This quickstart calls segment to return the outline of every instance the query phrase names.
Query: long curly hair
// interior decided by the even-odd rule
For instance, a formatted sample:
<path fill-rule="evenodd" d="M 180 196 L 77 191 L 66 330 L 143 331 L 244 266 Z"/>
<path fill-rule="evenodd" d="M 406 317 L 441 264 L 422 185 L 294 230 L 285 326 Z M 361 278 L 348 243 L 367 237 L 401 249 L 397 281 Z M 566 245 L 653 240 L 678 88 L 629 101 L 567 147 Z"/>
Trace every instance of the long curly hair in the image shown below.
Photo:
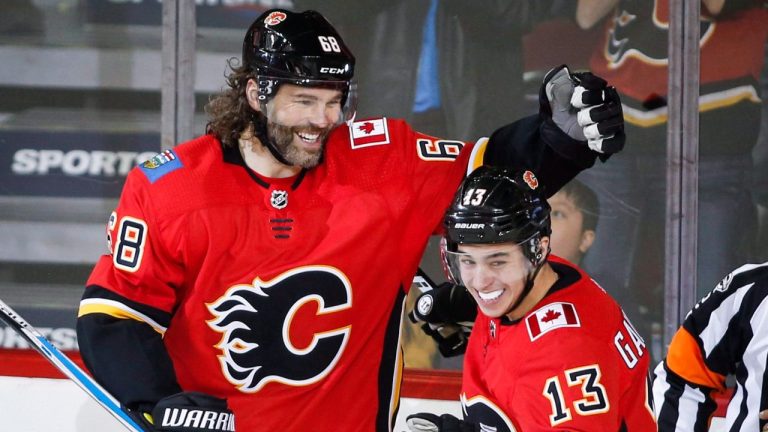
<path fill-rule="evenodd" d="M 245 131 L 251 129 L 255 122 L 263 121 L 263 115 L 250 107 L 245 92 L 248 80 L 256 77 L 252 70 L 246 66 L 239 64 L 238 58 L 231 58 L 226 62 L 231 71 L 226 76 L 226 81 L 228 88 L 211 98 L 204 108 L 210 119 L 206 127 L 206 132 L 212 134 L 219 139 L 223 146 L 237 146 L 239 138 Z"/>

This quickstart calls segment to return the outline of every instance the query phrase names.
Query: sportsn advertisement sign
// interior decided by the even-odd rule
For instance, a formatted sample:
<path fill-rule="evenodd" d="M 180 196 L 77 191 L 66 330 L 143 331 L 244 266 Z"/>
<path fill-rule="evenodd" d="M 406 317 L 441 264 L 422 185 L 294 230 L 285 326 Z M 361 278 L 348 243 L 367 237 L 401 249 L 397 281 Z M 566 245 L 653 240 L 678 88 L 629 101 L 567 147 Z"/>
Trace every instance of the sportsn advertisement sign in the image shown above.
<path fill-rule="evenodd" d="M 55 346 L 62 351 L 78 351 L 77 337 L 75 327 L 77 311 L 73 309 L 46 309 L 30 307 L 16 307 L 16 311 L 21 315 Z M 13 329 L 0 322 L 0 350 L 26 350 L 31 348 L 27 342 Z"/>
<path fill-rule="evenodd" d="M 158 134 L 144 133 L 121 134 L 97 132 L 0 131 L 0 195 L 27 196 L 109 198 L 119 196 L 125 177 L 132 168 L 156 154 L 160 150 Z"/>

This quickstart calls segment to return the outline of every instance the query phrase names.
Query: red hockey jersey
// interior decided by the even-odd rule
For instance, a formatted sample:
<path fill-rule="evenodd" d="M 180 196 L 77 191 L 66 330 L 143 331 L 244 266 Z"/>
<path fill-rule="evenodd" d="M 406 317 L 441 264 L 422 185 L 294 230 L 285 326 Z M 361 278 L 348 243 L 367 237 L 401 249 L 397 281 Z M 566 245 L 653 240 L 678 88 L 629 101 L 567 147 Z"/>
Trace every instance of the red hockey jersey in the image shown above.
<path fill-rule="evenodd" d="M 621 94 L 626 122 L 643 128 L 663 124 L 667 120 L 666 106 L 669 66 L 668 52 L 669 0 L 622 1 L 618 4 L 613 17 L 606 20 L 605 29 L 599 47 L 594 52 L 590 61 L 590 70 L 616 87 Z M 763 62 L 763 53 L 768 30 L 768 11 L 755 3 L 754 7 L 732 12 L 729 16 L 713 18 L 703 15 L 701 19 L 700 57 L 701 85 L 700 110 L 705 111 L 727 107 L 743 101 L 749 101 L 758 104 L 760 100 L 757 84 Z"/>
<path fill-rule="evenodd" d="M 236 415 L 236 430 L 355 431 L 392 430 L 401 372 L 399 340 L 404 297 L 425 247 L 467 169 L 473 144 L 437 139 L 416 133 L 403 121 L 372 119 L 337 128 L 328 140 L 324 164 L 288 179 L 263 178 L 246 168 L 238 149 L 224 150 L 213 136 L 204 136 L 155 157 L 130 173 L 108 230 L 112 254 L 101 257 L 87 285 L 105 288 L 127 301 L 98 298 L 84 298 L 79 314 L 99 313 L 137 319 L 153 326 L 163 337 L 180 385 L 185 391 L 199 391 L 225 398 Z M 142 312 L 142 305 L 161 310 L 173 317 L 167 327 Z"/>
<path fill-rule="evenodd" d="M 560 430 L 575 431 L 655 431 L 656 427 L 648 384 L 648 356 L 645 344 L 615 301 L 583 272 L 571 264 L 556 257 L 550 257 L 549 261 L 560 277 L 549 293 L 522 319 L 512 323 L 507 319 L 491 319 L 479 312 L 465 356 L 461 401 L 465 418 L 485 430 L 526 432 Z"/>

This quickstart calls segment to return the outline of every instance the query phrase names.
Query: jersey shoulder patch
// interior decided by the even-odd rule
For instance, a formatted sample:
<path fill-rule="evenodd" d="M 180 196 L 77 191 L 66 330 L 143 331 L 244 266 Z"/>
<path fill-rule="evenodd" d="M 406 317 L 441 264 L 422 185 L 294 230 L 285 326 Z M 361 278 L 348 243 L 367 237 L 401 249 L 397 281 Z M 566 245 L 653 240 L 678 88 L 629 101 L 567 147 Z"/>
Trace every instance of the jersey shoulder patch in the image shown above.
<path fill-rule="evenodd" d="M 531 342 L 545 334 L 557 328 L 570 327 L 581 327 L 581 323 L 575 307 L 572 303 L 564 302 L 554 302 L 543 306 L 528 315 L 525 320 Z"/>
<path fill-rule="evenodd" d="M 381 118 L 367 119 L 354 122 L 349 126 L 351 147 L 353 149 L 390 144 L 390 138 L 388 126 L 386 118 Z"/>
<path fill-rule="evenodd" d="M 144 173 L 150 182 L 150 183 L 154 183 L 165 175 L 184 166 L 181 161 L 173 150 L 166 150 L 160 153 L 159 153 L 143 163 L 139 167 Z"/>

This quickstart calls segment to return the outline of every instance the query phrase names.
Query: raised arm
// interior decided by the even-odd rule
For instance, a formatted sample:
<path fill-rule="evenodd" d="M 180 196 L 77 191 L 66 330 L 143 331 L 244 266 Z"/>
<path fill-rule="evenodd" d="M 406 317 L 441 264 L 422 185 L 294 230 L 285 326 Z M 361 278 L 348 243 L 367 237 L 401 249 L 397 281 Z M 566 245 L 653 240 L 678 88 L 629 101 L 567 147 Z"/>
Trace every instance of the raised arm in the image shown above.
<path fill-rule="evenodd" d="M 623 114 L 619 97 L 615 90 L 602 79 L 588 72 L 572 74 L 565 65 L 552 70 L 546 75 L 540 91 L 540 113 L 499 128 L 491 135 L 483 160 L 484 164 L 510 168 L 514 170 L 532 169 L 542 182 L 547 196 L 551 196 L 580 172 L 592 166 L 597 158 L 606 161 L 612 154 L 622 150 L 625 142 Z"/>

